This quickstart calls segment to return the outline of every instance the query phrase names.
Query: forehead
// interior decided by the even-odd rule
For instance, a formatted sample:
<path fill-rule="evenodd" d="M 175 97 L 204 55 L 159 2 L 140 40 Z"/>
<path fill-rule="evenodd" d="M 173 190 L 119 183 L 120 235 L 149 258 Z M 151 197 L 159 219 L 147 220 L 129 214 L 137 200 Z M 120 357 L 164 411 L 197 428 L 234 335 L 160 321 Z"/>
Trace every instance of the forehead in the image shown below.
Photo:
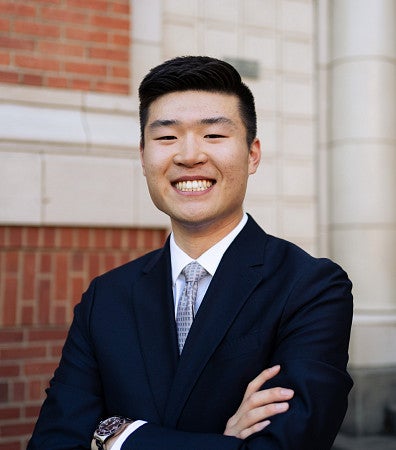
<path fill-rule="evenodd" d="M 239 109 L 239 100 L 237 96 L 231 94 L 203 91 L 182 91 L 180 92 L 175 92 L 163 95 L 154 101 L 149 108 L 148 121 L 148 125 L 156 120 L 176 120 L 180 122 L 200 121 L 200 120 L 219 116 L 228 118 L 235 122 L 242 124 Z"/>

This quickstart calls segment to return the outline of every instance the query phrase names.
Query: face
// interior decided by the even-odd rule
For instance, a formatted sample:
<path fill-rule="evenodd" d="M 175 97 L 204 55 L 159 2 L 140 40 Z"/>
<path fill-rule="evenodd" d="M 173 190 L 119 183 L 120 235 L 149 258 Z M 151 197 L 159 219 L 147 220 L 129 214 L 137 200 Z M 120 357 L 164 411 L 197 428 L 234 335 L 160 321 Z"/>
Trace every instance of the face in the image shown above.
<path fill-rule="evenodd" d="M 243 212 L 242 206 L 246 190 L 248 177 L 256 171 L 260 158 L 260 143 L 256 139 L 248 150 L 246 140 L 246 130 L 239 113 L 238 98 L 232 95 L 202 91 L 187 91 L 167 94 L 159 98 L 150 105 L 147 124 L 144 131 L 145 145 L 141 150 L 141 158 L 143 170 L 153 202 L 160 210 L 170 216 L 173 230 L 183 227 L 185 229 L 210 229 L 210 227 L 232 229 L 241 219 Z"/>

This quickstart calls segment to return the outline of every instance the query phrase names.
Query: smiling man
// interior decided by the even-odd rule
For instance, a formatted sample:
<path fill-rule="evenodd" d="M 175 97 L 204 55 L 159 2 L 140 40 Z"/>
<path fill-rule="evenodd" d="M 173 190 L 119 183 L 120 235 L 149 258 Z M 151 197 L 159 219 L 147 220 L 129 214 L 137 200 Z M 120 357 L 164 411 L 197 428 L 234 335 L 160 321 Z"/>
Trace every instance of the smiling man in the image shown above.
<path fill-rule="evenodd" d="M 234 67 L 213 57 L 177 57 L 151 70 L 140 85 L 141 161 L 151 198 L 157 208 L 170 217 L 172 232 L 164 247 L 101 276 L 93 281 L 77 307 L 59 366 L 52 380 L 28 449 L 182 450 L 330 450 L 343 419 L 352 382 L 346 371 L 352 310 L 351 284 L 343 270 L 330 260 L 313 258 L 293 244 L 266 234 L 243 209 L 248 177 L 256 172 L 261 156 L 260 143 L 256 136 L 256 116 L 253 96 Z"/>

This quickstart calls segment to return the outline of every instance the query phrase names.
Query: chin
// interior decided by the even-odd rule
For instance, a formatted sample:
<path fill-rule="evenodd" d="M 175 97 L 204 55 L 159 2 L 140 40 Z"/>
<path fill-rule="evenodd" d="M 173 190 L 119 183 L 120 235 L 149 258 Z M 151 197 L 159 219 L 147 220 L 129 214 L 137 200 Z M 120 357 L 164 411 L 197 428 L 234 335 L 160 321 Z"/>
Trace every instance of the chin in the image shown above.
<path fill-rule="evenodd" d="M 212 222 L 213 219 L 207 216 L 205 216 L 199 213 L 193 213 L 191 214 L 174 215 L 170 217 L 173 221 L 178 223 L 184 226 L 191 227 L 200 227 Z"/>

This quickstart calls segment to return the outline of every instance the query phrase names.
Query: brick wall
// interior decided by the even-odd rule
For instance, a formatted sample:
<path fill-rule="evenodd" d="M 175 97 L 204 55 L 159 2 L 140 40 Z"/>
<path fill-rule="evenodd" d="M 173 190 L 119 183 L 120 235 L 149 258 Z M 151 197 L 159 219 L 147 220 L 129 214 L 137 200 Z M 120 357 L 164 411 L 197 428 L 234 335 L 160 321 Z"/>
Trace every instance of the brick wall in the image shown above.
<path fill-rule="evenodd" d="M 108 92 L 125 94 L 129 93 L 129 45 L 130 19 L 129 0 L 0 0 L 0 83 L 7 83 Z"/>
<path fill-rule="evenodd" d="M 44 397 L 44 390 L 59 360 L 61 349 L 72 317 L 73 307 L 94 276 L 101 273 L 162 245 L 166 237 L 166 230 L 127 229 L 36 227 L 4 227 L 0 228 L 0 450 L 24 450 Z"/>

